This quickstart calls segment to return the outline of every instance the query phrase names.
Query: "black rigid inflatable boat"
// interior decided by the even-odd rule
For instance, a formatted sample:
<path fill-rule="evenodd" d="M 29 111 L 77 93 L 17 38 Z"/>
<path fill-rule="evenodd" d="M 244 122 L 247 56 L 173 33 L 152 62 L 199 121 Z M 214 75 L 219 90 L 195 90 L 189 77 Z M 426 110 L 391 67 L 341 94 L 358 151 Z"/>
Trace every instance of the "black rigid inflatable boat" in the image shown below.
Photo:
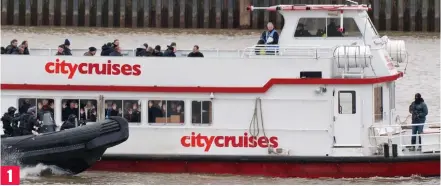
<path fill-rule="evenodd" d="M 95 162 L 100 160 L 106 149 L 120 144 L 128 139 L 129 135 L 128 121 L 121 117 L 109 117 L 111 118 L 99 122 L 87 124 L 87 125 L 65 130 L 34 135 L 1 138 L 1 151 L 2 165 L 10 165 L 33 166 L 41 163 L 45 165 L 54 165 L 72 174 L 78 174 L 90 168 Z"/>

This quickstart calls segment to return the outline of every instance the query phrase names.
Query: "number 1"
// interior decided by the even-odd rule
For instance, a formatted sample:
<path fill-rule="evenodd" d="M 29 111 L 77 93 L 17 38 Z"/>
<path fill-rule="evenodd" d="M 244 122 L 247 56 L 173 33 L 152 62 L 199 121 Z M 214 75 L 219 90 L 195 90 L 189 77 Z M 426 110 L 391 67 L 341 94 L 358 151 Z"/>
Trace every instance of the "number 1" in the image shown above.
<path fill-rule="evenodd" d="M 12 171 L 13 173 L 12 169 L 10 169 L 7 171 L 8 175 L 8 182 L 12 182 L 13 181 L 12 178 Z"/>

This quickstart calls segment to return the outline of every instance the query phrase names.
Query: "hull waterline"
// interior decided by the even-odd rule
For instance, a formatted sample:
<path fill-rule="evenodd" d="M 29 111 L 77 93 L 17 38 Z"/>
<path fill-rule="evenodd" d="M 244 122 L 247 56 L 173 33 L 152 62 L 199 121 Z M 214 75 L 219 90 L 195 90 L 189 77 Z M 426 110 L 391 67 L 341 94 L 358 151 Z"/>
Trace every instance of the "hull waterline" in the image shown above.
<path fill-rule="evenodd" d="M 308 157 L 258 156 L 249 157 L 241 156 L 154 156 L 149 156 L 105 155 L 102 160 L 96 163 L 90 170 L 103 171 L 142 172 L 169 173 L 192 173 L 215 174 L 247 175 L 252 176 L 286 177 L 315 178 L 327 177 L 332 178 L 355 178 L 378 177 L 406 177 L 414 175 L 427 177 L 436 176 L 440 176 L 440 154 L 427 155 L 390 158 L 380 157 Z"/>

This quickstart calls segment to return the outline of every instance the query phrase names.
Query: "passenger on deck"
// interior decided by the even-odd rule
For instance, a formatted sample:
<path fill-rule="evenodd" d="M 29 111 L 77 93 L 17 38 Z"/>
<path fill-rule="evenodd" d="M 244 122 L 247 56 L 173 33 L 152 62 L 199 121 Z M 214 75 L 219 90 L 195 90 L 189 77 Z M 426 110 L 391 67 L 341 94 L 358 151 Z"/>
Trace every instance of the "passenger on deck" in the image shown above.
<path fill-rule="evenodd" d="M 75 128 L 76 126 L 75 121 L 76 123 L 75 119 L 76 121 L 77 116 L 73 114 L 69 115 L 66 121 L 65 120 L 60 129 L 60 131 L 67 129 Z"/>
<path fill-rule="evenodd" d="M 268 30 L 263 32 L 261 35 L 261 36 L 260 40 L 264 41 L 264 44 L 267 45 L 277 45 L 279 40 L 279 36 L 278 32 L 274 29 L 274 26 L 272 22 L 268 22 L 267 27 Z"/>
<path fill-rule="evenodd" d="M 307 37 L 311 36 L 310 32 L 307 30 L 305 28 L 306 24 L 305 26 L 303 23 L 298 23 L 295 33 L 295 37 Z"/>
<path fill-rule="evenodd" d="M 23 48 L 23 53 L 21 54 L 27 55 L 31 54 L 29 52 L 28 46 L 28 42 L 26 40 L 21 43 L 20 47 Z"/>
<path fill-rule="evenodd" d="M 13 122 L 15 115 L 15 113 L 17 109 L 14 107 L 9 107 L 7 112 L 5 113 L 1 119 L 2 123 L 3 123 L 3 127 L 4 133 L 5 134 L 8 136 L 13 136 L 14 132 L 13 125 L 14 122 Z"/>
<path fill-rule="evenodd" d="M 6 54 L 19 54 L 19 52 L 17 41 L 18 40 L 14 39 L 9 43 L 11 44 L 6 47 Z"/>
<path fill-rule="evenodd" d="M 121 54 L 121 50 L 119 46 L 115 47 L 115 48 L 113 52 L 108 55 L 110 56 L 124 56 Z"/>
<path fill-rule="evenodd" d="M 40 125 L 38 122 L 36 115 L 37 110 L 35 106 L 32 107 L 27 110 L 27 113 L 23 114 L 20 119 L 20 123 L 19 127 L 21 132 L 21 135 L 28 135 L 32 134 L 32 129 L 33 131 L 35 127 L 39 127 Z"/>
<path fill-rule="evenodd" d="M 119 40 L 117 39 L 115 39 L 113 43 L 112 47 L 115 48 L 120 46 Z"/>
<path fill-rule="evenodd" d="M 199 47 L 200 46 L 196 45 L 193 47 L 193 51 L 187 55 L 189 56 L 187 57 L 204 57 L 204 55 L 199 51 Z"/>
<path fill-rule="evenodd" d="M 67 39 L 65 39 L 65 41 L 63 45 L 62 44 L 63 48 L 63 51 L 64 55 L 72 55 L 70 48 L 70 41 Z"/>
<path fill-rule="evenodd" d="M 59 45 L 57 51 L 58 52 L 54 55 L 65 55 L 64 50 L 64 46 L 63 45 Z"/>
<path fill-rule="evenodd" d="M 94 47 L 89 47 L 89 51 L 85 52 L 84 55 L 85 56 L 94 56 L 96 54 L 96 50 L 98 50 Z"/>
<path fill-rule="evenodd" d="M 144 48 L 136 48 L 135 56 L 148 56 L 147 54 L 147 50 L 149 46 L 147 45 L 149 44 L 145 43 L 143 45 Z"/>
<path fill-rule="evenodd" d="M 103 45 L 102 47 L 101 56 L 110 56 L 108 55 L 114 51 L 113 44 L 109 42 L 108 43 Z"/>
<path fill-rule="evenodd" d="M 416 136 L 417 132 L 419 135 L 419 144 L 421 144 L 421 135 L 423 132 L 424 124 L 426 120 L 426 117 L 428 113 L 428 109 L 426 104 L 425 103 L 423 98 L 422 98 L 420 93 L 416 93 L 418 94 L 415 94 L 415 100 L 409 107 L 409 111 L 412 115 L 412 124 L 420 124 L 422 125 L 418 125 L 412 126 L 412 135 L 416 135 L 412 136 L 411 140 L 411 144 L 414 145 L 416 144 Z M 413 151 L 415 150 L 415 146 L 412 146 L 411 150 Z M 418 150 L 421 150 L 421 145 L 420 147 L 419 145 Z"/>
<path fill-rule="evenodd" d="M 175 55 L 176 49 L 176 44 L 177 43 L 173 42 L 169 45 L 168 45 L 166 50 L 164 51 L 163 56 L 168 57 L 176 57 L 176 53 Z"/>
<path fill-rule="evenodd" d="M 6 54 L 6 48 L 5 47 L 1 47 L 1 54 Z"/>
<path fill-rule="evenodd" d="M 163 56 L 163 52 L 161 52 L 161 46 L 160 45 L 156 45 L 154 49 L 153 56 Z"/>

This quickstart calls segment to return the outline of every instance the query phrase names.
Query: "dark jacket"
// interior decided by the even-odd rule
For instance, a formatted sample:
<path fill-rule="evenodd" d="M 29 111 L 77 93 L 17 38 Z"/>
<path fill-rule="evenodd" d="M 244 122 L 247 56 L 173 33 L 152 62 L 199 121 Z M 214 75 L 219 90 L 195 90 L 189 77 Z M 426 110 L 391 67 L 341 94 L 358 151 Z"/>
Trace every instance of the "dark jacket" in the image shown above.
<path fill-rule="evenodd" d="M 166 57 L 176 57 L 175 52 L 174 53 L 173 49 L 169 48 L 168 49 L 164 51 L 163 56 Z"/>
<path fill-rule="evenodd" d="M 114 49 L 110 43 L 110 45 L 108 44 L 104 44 L 102 47 L 101 56 L 110 56 L 108 55 L 114 51 Z"/>
<path fill-rule="evenodd" d="M 62 48 L 64 49 L 63 52 L 64 55 L 72 55 L 71 50 L 65 46 Z"/>
<path fill-rule="evenodd" d="M 412 115 L 412 123 L 425 123 L 426 119 L 426 117 L 428 114 L 428 110 L 427 106 L 422 98 L 419 98 L 423 101 L 415 102 L 417 101 L 412 102 L 412 103 L 409 107 L 409 111 Z"/>
<path fill-rule="evenodd" d="M 154 51 L 153 56 L 163 56 L 164 55 L 163 52 L 159 51 Z"/>
<path fill-rule="evenodd" d="M 116 51 L 113 51 L 113 52 L 108 55 L 110 56 L 124 56 L 122 54 Z"/>
<path fill-rule="evenodd" d="M 20 54 L 19 51 L 18 47 L 16 45 L 15 47 L 11 45 L 8 45 L 6 48 L 6 54 Z"/>
<path fill-rule="evenodd" d="M 204 55 L 200 52 L 193 52 L 189 53 L 187 57 L 204 57 Z"/>
<path fill-rule="evenodd" d="M 152 106 L 152 107 L 148 109 L 148 122 L 150 123 L 154 123 L 156 122 L 156 118 L 159 117 L 164 117 L 163 113 L 162 113 L 161 109 L 160 109 L 156 106 Z"/>

